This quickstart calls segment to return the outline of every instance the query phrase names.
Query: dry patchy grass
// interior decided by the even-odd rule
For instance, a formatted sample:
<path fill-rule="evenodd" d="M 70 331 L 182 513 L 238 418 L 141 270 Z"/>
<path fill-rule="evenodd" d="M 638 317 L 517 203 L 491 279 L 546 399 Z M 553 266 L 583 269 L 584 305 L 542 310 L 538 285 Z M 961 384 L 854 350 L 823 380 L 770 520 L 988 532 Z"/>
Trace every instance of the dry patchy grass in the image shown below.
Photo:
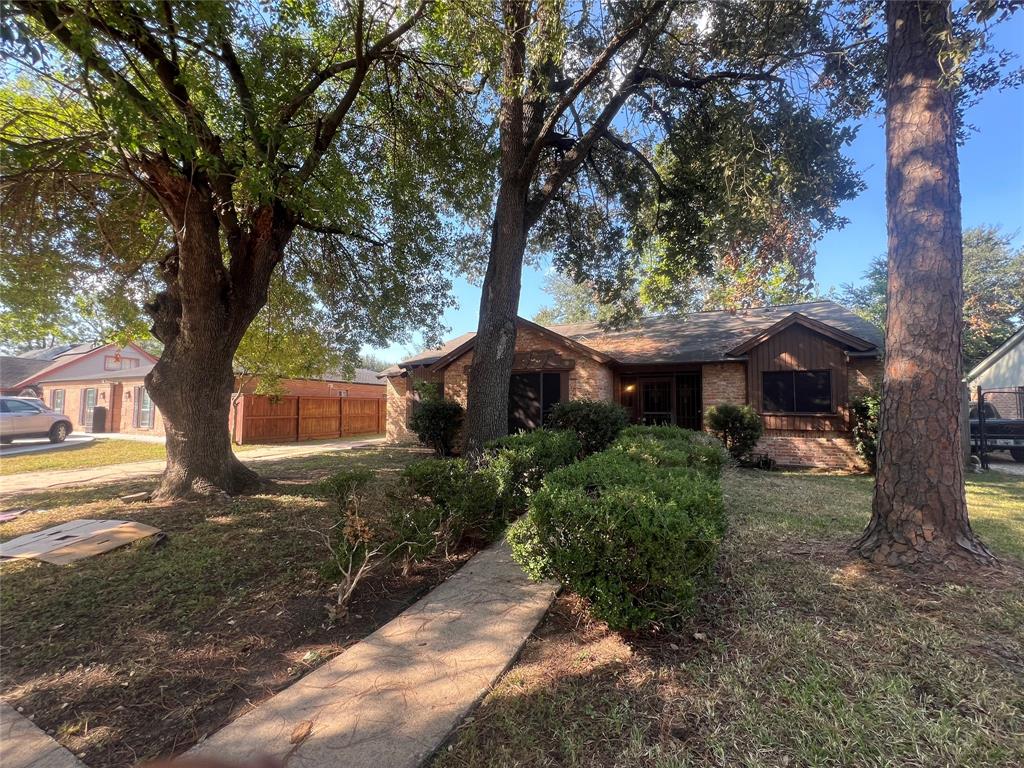
<path fill-rule="evenodd" d="M 217 502 L 162 504 L 119 502 L 118 496 L 153 485 L 152 480 L 24 495 L 12 500 L 19 506 L 46 507 L 0 526 L 0 538 L 7 539 L 78 517 L 129 519 L 156 525 L 169 535 L 159 547 L 150 539 L 63 567 L 30 561 L 7 562 L 0 566 L 0 607 L 2 694 L 92 766 L 118 766 L 177 752 L 376 629 L 444 578 L 468 555 L 425 563 L 407 578 L 388 572 L 360 587 L 346 623 L 332 627 L 325 621 L 329 587 L 319 573 L 328 556 L 313 529 L 324 529 L 334 521 L 331 504 L 319 495 L 317 480 L 342 468 L 373 468 L 380 483 L 389 482 L 418 452 L 398 449 L 365 449 L 260 465 L 260 471 L 278 482 L 264 494 Z"/>
<path fill-rule="evenodd" d="M 1017 766 L 1024 751 L 1024 575 L 1018 558 L 1024 557 L 1024 482 L 988 476 L 968 482 L 974 526 L 1004 560 L 1001 568 L 951 580 L 922 578 L 876 568 L 851 557 L 846 548 L 867 522 L 871 488 L 870 478 L 740 471 L 727 474 L 723 484 L 731 513 L 731 528 L 720 564 L 719 584 L 687 631 L 674 636 L 622 636 L 594 623 L 573 597 L 563 597 L 510 672 L 434 763 L 434 768 L 518 766 L 578 766 L 676 768 L 687 766 L 972 766 Z"/>

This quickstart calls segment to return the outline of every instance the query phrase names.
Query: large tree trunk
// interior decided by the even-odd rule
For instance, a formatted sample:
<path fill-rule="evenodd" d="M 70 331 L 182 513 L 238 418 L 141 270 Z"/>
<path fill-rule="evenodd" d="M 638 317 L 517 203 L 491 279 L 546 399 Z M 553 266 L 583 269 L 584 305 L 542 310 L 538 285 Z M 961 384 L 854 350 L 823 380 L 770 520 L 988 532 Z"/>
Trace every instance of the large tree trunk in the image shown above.
<path fill-rule="evenodd" d="M 469 375 L 467 400 L 468 404 L 464 436 L 464 455 L 473 458 L 478 456 L 486 443 L 507 433 L 509 388 L 516 338 L 516 325 L 521 286 L 521 277 L 527 237 L 526 212 L 526 188 L 524 183 L 514 180 L 502 184 L 498 197 L 492 230 L 488 266 L 483 286 L 477 334 Z"/>
<path fill-rule="evenodd" d="M 229 417 L 234 380 L 232 362 L 243 335 L 266 301 L 271 273 L 279 261 L 291 230 L 282 220 L 281 212 L 269 207 L 256 211 L 245 229 L 239 226 L 226 236 L 231 259 L 226 267 L 214 195 L 201 183 L 193 183 L 155 166 L 151 182 L 170 217 L 176 234 L 176 246 L 160 265 L 166 287 L 147 308 L 153 319 L 153 333 L 164 345 L 161 357 L 145 381 L 148 390 L 164 421 L 168 464 L 153 497 L 163 499 L 248 492 L 259 487 L 259 475 L 244 466 L 233 454 L 229 432 Z"/>
<path fill-rule="evenodd" d="M 962 245 L 954 96 L 942 82 L 938 56 L 940 34 L 949 30 L 949 2 L 887 2 L 888 62 L 886 105 L 888 244 L 888 315 L 876 482 L 871 521 L 856 547 L 865 558 L 887 565 L 925 565 L 991 561 L 992 555 L 974 535 L 969 524 L 965 496 L 960 414 L 962 305 Z"/>

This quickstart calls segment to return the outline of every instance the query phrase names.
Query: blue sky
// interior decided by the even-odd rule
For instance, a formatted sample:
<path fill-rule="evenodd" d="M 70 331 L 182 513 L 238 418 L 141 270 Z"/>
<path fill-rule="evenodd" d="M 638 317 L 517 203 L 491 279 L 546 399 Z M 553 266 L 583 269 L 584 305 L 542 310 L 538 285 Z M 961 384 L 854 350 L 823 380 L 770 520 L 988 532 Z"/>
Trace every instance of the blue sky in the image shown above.
<path fill-rule="evenodd" d="M 1011 91 L 992 90 L 968 112 L 967 121 L 977 128 L 959 151 L 963 226 L 998 225 L 1006 232 L 1016 234 L 1016 244 L 1024 244 L 1024 88 Z M 863 123 L 857 138 L 848 150 L 867 187 L 857 198 L 844 204 L 839 212 L 850 221 L 842 230 L 829 233 L 818 243 L 816 277 L 823 290 L 848 282 L 857 282 L 872 258 L 886 251 L 884 126 L 880 117 Z M 476 329 L 481 288 L 456 277 L 453 290 L 459 305 L 445 313 L 444 322 L 453 336 Z M 527 268 L 524 272 L 519 314 L 529 318 L 551 301 L 543 291 L 544 275 L 542 270 Z M 997 47 L 1011 50 L 1024 60 L 1024 14 L 1018 14 L 996 29 L 993 41 Z M 393 363 L 414 349 L 405 345 L 394 345 L 377 353 Z"/>

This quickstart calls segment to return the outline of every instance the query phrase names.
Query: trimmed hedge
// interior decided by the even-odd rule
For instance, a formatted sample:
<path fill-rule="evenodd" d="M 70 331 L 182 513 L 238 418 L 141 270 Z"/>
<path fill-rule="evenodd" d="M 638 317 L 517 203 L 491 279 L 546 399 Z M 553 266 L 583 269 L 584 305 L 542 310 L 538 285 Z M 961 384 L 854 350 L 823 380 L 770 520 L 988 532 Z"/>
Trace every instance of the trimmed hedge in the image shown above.
<path fill-rule="evenodd" d="M 532 578 L 554 577 L 590 602 L 595 615 L 617 629 L 636 629 L 653 624 L 672 626 L 693 609 L 697 595 L 709 577 L 726 524 L 718 474 L 726 456 L 721 445 L 705 436 L 673 427 L 636 427 L 626 430 L 608 450 L 548 474 L 538 492 L 530 499 L 529 514 L 512 525 L 507 536 L 515 559 Z"/>
<path fill-rule="evenodd" d="M 494 478 L 505 516 L 509 519 L 525 511 L 529 497 L 538 489 L 545 475 L 553 470 L 574 462 L 581 451 L 580 440 L 572 432 L 538 429 L 501 438 L 488 444 L 481 471 L 488 473 Z"/>
<path fill-rule="evenodd" d="M 570 431 L 575 434 L 580 441 L 583 455 L 593 454 L 608 447 L 628 424 L 628 418 L 625 409 L 616 403 L 604 401 L 582 400 L 572 400 L 558 403 L 553 407 L 544 422 L 549 429 Z"/>
<path fill-rule="evenodd" d="M 870 473 L 875 474 L 877 461 L 877 444 L 879 425 L 880 403 L 880 396 L 877 392 L 854 399 L 851 405 L 854 417 L 853 422 L 853 436 L 856 449 L 868 465 Z"/>

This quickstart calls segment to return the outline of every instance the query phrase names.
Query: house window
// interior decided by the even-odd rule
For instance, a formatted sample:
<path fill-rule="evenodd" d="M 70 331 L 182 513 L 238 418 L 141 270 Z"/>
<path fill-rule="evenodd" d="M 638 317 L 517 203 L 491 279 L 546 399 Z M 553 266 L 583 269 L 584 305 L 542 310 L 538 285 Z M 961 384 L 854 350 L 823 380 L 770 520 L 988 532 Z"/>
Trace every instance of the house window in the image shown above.
<path fill-rule="evenodd" d="M 114 371 L 135 368 L 139 367 L 141 361 L 137 358 L 127 357 L 123 357 L 119 355 L 105 356 L 104 361 L 104 369 L 108 371 Z"/>
<path fill-rule="evenodd" d="M 135 387 L 135 405 L 133 422 L 133 426 L 142 429 L 152 429 L 154 422 L 154 414 L 155 410 L 150 397 L 144 387 Z"/>
<path fill-rule="evenodd" d="M 87 388 L 82 390 L 81 401 L 81 417 L 80 421 L 84 428 L 88 429 L 92 429 L 93 414 L 97 400 L 97 389 L 93 388 Z"/>
<path fill-rule="evenodd" d="M 64 414 L 65 390 L 63 389 L 56 389 L 51 392 L 51 410 L 59 414 Z"/>
<path fill-rule="evenodd" d="M 767 413 L 832 413 L 833 409 L 830 371 L 795 371 L 763 372 L 762 377 L 762 410 Z"/>
<path fill-rule="evenodd" d="M 542 426 L 552 407 L 562 399 L 563 374 L 555 372 L 512 374 L 510 381 L 508 417 L 508 428 L 510 433 L 532 429 Z"/>

